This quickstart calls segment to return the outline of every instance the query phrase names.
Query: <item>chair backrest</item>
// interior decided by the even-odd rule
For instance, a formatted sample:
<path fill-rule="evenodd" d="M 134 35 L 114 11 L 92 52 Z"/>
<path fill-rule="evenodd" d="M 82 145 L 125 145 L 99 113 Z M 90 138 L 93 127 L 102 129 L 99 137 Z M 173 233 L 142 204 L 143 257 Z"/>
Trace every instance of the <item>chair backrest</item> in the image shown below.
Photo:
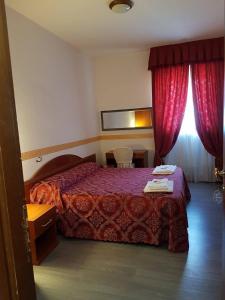
<path fill-rule="evenodd" d="M 115 161 L 116 159 L 117 167 L 127 168 L 125 167 L 132 167 L 133 150 L 131 148 L 127 147 L 121 147 L 113 150 Z"/>

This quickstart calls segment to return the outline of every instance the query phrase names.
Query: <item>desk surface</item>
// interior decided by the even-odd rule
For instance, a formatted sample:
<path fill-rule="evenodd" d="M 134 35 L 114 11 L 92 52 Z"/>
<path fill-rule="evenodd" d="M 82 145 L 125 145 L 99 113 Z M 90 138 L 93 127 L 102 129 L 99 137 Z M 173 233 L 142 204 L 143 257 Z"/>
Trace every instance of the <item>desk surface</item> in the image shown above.
<path fill-rule="evenodd" d="M 143 150 L 133 150 L 134 155 L 136 153 L 146 153 L 149 151 L 145 149 L 141 149 Z M 112 153 L 113 155 L 113 150 L 111 150 L 107 152 L 105 153 Z"/>
<path fill-rule="evenodd" d="M 140 150 L 133 150 L 133 163 L 134 163 L 136 167 L 148 167 L 148 150 L 144 149 Z M 116 163 L 114 157 L 113 150 L 111 150 L 105 153 L 106 157 L 106 160 L 108 165 L 112 165 L 110 164 L 116 165 Z"/>
<path fill-rule="evenodd" d="M 133 150 L 133 157 L 134 159 L 140 157 L 140 158 L 144 157 L 143 158 L 148 156 L 148 150 L 144 150 L 146 149 L 142 150 Z M 113 150 L 109 150 L 111 151 L 106 152 L 106 158 L 112 158 L 114 157 Z"/>

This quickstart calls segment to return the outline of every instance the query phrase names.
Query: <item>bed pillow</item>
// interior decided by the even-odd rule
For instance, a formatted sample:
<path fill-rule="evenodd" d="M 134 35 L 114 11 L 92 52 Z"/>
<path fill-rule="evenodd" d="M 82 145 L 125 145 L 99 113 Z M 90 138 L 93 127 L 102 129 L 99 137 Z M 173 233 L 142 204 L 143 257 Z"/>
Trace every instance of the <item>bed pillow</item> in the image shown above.
<path fill-rule="evenodd" d="M 33 186 L 30 192 L 30 199 L 31 203 L 37 203 L 41 204 L 43 203 L 48 204 L 52 204 L 56 205 L 58 211 L 63 211 L 63 205 L 61 199 L 61 195 L 64 190 L 68 188 L 72 185 L 75 184 L 84 178 L 90 175 L 95 173 L 100 167 L 96 163 L 92 162 L 87 162 L 60 173 L 47 178 L 44 180 L 38 183 Z"/>
<path fill-rule="evenodd" d="M 42 182 L 35 184 L 30 191 L 30 203 L 40 204 L 44 204 L 55 205 L 57 209 L 57 212 L 59 212 L 63 213 L 64 208 L 63 207 L 60 190 L 57 185 L 53 183 L 42 181 Z"/>
<path fill-rule="evenodd" d="M 43 181 L 53 184 L 54 184 L 62 191 L 67 188 L 74 184 L 75 184 L 87 176 L 88 176 L 94 173 L 100 168 L 96 163 L 92 162 L 88 162 L 81 164 L 70 169 L 60 173 L 47 178 Z"/>

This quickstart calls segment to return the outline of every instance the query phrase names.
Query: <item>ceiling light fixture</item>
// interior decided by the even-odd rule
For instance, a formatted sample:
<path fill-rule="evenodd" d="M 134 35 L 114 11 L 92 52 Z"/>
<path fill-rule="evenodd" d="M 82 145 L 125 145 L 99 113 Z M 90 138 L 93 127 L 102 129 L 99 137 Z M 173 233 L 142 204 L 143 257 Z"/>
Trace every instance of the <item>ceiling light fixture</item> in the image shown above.
<path fill-rule="evenodd" d="M 117 13 L 123 13 L 127 12 L 133 7 L 134 3 L 133 1 L 129 0 L 113 0 L 115 1 L 111 1 L 109 5 L 109 8 L 113 11 Z"/>

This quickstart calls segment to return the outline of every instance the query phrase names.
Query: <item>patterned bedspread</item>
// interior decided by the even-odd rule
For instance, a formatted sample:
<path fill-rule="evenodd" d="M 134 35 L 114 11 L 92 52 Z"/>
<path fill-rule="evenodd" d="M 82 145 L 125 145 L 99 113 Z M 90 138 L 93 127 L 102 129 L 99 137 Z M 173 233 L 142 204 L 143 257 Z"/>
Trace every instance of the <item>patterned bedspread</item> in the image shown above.
<path fill-rule="evenodd" d="M 166 176 L 151 175 L 152 168 L 134 169 L 128 169 L 100 168 L 94 163 L 86 163 L 70 170 L 54 176 L 34 186 L 31 192 L 31 202 L 36 203 L 48 203 L 56 205 L 59 217 L 59 228 L 64 236 L 85 239 L 91 239 L 105 241 L 125 242 L 134 243 L 143 243 L 155 245 L 168 244 L 168 249 L 175 252 L 188 251 L 188 241 L 186 205 L 190 198 L 190 193 L 185 178 L 181 169 L 177 168 L 175 173 L 166 177 L 171 180 L 174 180 L 174 193 L 143 193 L 143 189 L 147 182 L 153 178 L 162 178 Z"/>

